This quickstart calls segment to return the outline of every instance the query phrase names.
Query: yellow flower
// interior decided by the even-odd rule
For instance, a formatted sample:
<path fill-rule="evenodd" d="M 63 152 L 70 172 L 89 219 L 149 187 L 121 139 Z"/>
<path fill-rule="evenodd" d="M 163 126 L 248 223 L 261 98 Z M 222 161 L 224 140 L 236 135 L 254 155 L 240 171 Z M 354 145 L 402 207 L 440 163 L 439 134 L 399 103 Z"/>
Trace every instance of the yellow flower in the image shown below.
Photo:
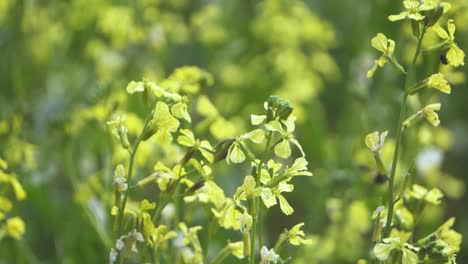
<path fill-rule="evenodd" d="M 372 39 L 371 42 L 372 47 L 382 52 L 383 54 L 388 55 L 394 53 L 395 47 L 395 42 L 392 40 L 387 38 L 384 34 L 380 33 L 378 33 L 377 36 Z"/>
<path fill-rule="evenodd" d="M 24 233 L 25 231 L 25 225 L 22 219 L 18 217 L 14 217 L 9 219 L 6 221 L 6 233 L 10 236 L 18 240 L 19 240 Z"/>
<path fill-rule="evenodd" d="M 374 132 L 369 134 L 368 134 L 365 139 L 366 146 L 372 151 L 375 152 L 379 152 L 382 148 L 384 144 L 386 136 L 387 136 L 388 132 L 389 131 L 382 132 L 379 136 L 379 132 L 377 131 Z"/>
<path fill-rule="evenodd" d="M 435 8 L 436 7 L 432 5 L 428 5 L 423 2 L 411 0 L 405 0 L 407 1 L 403 1 L 404 7 L 407 9 L 399 14 L 395 15 L 390 15 L 388 18 L 391 22 L 401 20 L 408 18 L 412 20 L 419 21 L 423 20 L 425 17 L 419 13 L 422 11 L 425 11 L 430 10 Z"/>
<path fill-rule="evenodd" d="M 423 115 L 429 123 L 436 127 L 440 124 L 440 121 L 438 115 L 435 111 L 437 111 L 441 109 L 441 104 L 439 103 L 434 103 L 436 104 L 432 104 L 428 105 L 422 109 L 422 113 Z"/>
<path fill-rule="evenodd" d="M 434 26 L 433 29 L 439 36 L 441 38 L 445 40 L 447 44 L 448 48 L 446 55 L 447 60 L 450 65 L 457 67 L 464 64 L 464 60 L 465 54 L 458 46 L 455 42 L 455 38 L 454 34 L 456 29 L 454 22 L 451 18 L 447 23 L 447 30 L 443 29 L 441 26 L 437 25 Z"/>
<path fill-rule="evenodd" d="M 399 237 L 394 237 L 388 238 L 383 239 L 383 243 L 379 243 L 375 246 L 373 250 L 376 257 L 381 261 L 387 261 L 391 256 L 391 251 L 398 251 L 402 253 L 401 262 L 403 264 L 418 264 L 418 257 L 416 253 L 419 249 L 407 243 L 402 242 Z"/>
<path fill-rule="evenodd" d="M 270 131 L 280 133 L 282 140 L 274 146 L 274 152 L 276 156 L 285 159 L 291 157 L 291 150 L 290 143 L 294 144 L 299 150 L 303 156 L 306 156 L 299 142 L 294 138 L 295 122 L 296 116 L 290 115 L 288 119 L 279 121 L 275 120 L 268 122 L 265 126 L 266 129 Z"/>
<path fill-rule="evenodd" d="M 367 76 L 369 78 L 371 78 L 379 67 L 382 68 L 389 61 L 395 69 L 400 72 L 406 72 L 403 68 L 397 61 L 394 57 L 395 43 L 393 40 L 389 39 L 382 33 L 378 33 L 371 41 L 371 45 L 376 49 L 383 53 L 375 62 L 373 67 L 368 71 Z"/>
<path fill-rule="evenodd" d="M 450 94 L 451 92 L 451 88 L 449 84 L 442 73 L 438 73 L 430 76 L 427 80 L 427 85 L 428 87 L 436 89 L 445 93 Z"/>
<path fill-rule="evenodd" d="M 301 230 L 302 226 L 304 226 L 304 223 L 299 223 L 293 227 L 287 232 L 288 240 L 292 245 L 294 245 L 298 246 L 302 244 L 311 244 L 313 240 L 309 239 L 304 239 L 305 235 L 304 231 Z"/>
<path fill-rule="evenodd" d="M 281 193 L 286 192 L 292 192 L 294 188 L 293 184 L 289 184 L 284 181 L 282 181 L 276 186 L 270 189 L 271 188 L 262 188 L 260 195 L 264 204 L 268 209 L 272 206 L 277 204 L 277 199 L 278 199 L 281 211 L 285 214 L 287 215 L 291 215 L 294 211 L 294 210 L 290 205 L 286 199 Z"/>
<path fill-rule="evenodd" d="M 236 192 L 235 197 L 239 197 L 237 198 L 241 200 L 251 199 L 257 196 L 262 192 L 262 188 L 260 187 L 256 187 L 256 181 L 254 177 L 249 175 L 250 176 L 246 176 L 244 180 L 243 185 L 238 188 Z"/>
<path fill-rule="evenodd" d="M 182 145 L 184 146 L 191 147 L 196 150 L 198 150 L 201 154 L 207 161 L 211 163 L 214 160 L 213 149 L 210 143 L 206 140 L 199 141 L 201 140 L 195 138 L 193 133 L 190 130 L 186 129 L 181 129 L 180 131 L 181 135 L 177 138 L 177 142 Z"/>
<path fill-rule="evenodd" d="M 179 121 L 175 117 L 170 114 L 168 105 L 162 102 L 158 102 L 156 106 L 152 122 L 156 127 L 155 141 L 161 144 L 166 144 L 172 140 L 171 132 L 175 132 L 179 126 Z"/>

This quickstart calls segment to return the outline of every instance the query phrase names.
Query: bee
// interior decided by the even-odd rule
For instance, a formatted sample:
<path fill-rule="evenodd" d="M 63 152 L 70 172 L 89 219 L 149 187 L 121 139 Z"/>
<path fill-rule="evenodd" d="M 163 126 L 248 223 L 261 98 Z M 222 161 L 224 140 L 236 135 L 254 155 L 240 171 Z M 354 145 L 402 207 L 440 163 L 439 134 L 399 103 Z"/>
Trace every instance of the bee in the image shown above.
<path fill-rule="evenodd" d="M 447 65 L 448 63 L 447 56 L 447 52 L 444 52 L 440 54 L 440 60 L 442 64 Z"/>

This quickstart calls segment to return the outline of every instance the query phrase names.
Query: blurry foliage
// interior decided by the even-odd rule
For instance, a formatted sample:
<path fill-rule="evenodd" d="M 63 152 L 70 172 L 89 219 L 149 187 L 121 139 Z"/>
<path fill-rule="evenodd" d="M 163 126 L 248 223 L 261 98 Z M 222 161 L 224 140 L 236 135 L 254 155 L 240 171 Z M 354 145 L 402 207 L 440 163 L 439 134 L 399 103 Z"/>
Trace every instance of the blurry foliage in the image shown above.
<path fill-rule="evenodd" d="M 391 128 L 396 124 L 400 83 L 391 69 L 383 69 L 370 81 L 365 77 L 375 55 L 368 42 L 378 32 L 387 32 L 408 54 L 396 54 L 406 63 L 410 58 L 411 27 L 400 23 L 388 24 L 387 16 L 401 11 L 401 1 L 329 1 L 301 0 L 230 1 L 148 0 L 122 1 L 98 0 L 43 1 L 31 0 L 1 0 L 0 6 L 0 154 L 19 178 L 28 194 L 28 199 L 15 205 L 15 213 L 26 222 L 25 244 L 8 240 L 8 246 L 0 246 L 0 260 L 17 252 L 16 263 L 33 263 L 38 259 L 47 263 L 102 263 L 108 261 L 108 250 L 114 245 L 109 236 L 108 213 L 102 202 L 112 203 L 109 193 L 114 165 L 128 159 L 128 152 L 116 150 L 105 122 L 114 118 L 113 113 L 124 106 L 132 110 L 125 121 L 130 136 L 135 137 L 143 126 L 144 103 L 126 96 L 125 85 L 131 80 L 147 79 L 164 87 L 179 78 L 176 68 L 182 65 L 197 65 L 214 75 L 204 80 L 213 86 L 193 87 L 193 78 L 203 78 L 195 73 L 178 85 L 183 89 L 202 91 L 196 103 L 187 107 L 198 110 L 193 122 L 197 136 L 218 140 L 245 132 L 247 124 L 241 116 L 261 111 L 260 105 L 271 93 L 291 100 L 299 121 L 297 132 L 315 177 L 299 179 L 289 201 L 296 209 L 291 221 L 282 217 L 279 209 L 270 213 L 265 232 L 269 242 L 285 229 L 305 218 L 307 234 L 312 234 L 313 244 L 298 252 L 288 248 L 290 254 L 304 257 L 302 262 L 350 263 L 371 253 L 371 216 L 385 190 L 378 177 L 377 168 L 367 167 L 374 162 L 362 139 L 370 131 Z M 468 234 L 468 217 L 464 209 L 468 147 L 467 103 L 468 90 L 463 89 L 466 69 L 454 71 L 442 65 L 437 57 L 420 66 L 421 77 L 440 68 L 452 85 L 452 96 L 439 95 L 445 106 L 440 112 L 443 127 L 429 130 L 428 124 L 421 124 L 406 138 L 410 145 L 403 157 L 416 157 L 416 182 L 429 188 L 438 187 L 448 197 L 441 206 L 426 208 L 420 221 L 420 233 L 425 234 L 434 229 L 448 213 L 457 217 L 456 229 Z M 455 18 L 457 43 L 467 51 L 468 5 L 465 0 L 452 0 L 448 16 Z M 164 156 L 154 147 L 142 145 L 135 165 L 146 170 L 153 167 L 156 157 L 169 160 L 181 155 L 178 149 L 167 149 Z M 423 93 L 410 102 L 410 110 L 420 110 L 421 103 L 435 100 L 430 94 Z M 221 176 L 226 188 L 233 191 L 239 180 L 231 177 L 235 172 L 225 170 Z M 391 159 L 394 139 L 389 136 L 383 150 L 383 159 Z M 462 242 L 459 263 L 468 261 L 468 246 Z"/>

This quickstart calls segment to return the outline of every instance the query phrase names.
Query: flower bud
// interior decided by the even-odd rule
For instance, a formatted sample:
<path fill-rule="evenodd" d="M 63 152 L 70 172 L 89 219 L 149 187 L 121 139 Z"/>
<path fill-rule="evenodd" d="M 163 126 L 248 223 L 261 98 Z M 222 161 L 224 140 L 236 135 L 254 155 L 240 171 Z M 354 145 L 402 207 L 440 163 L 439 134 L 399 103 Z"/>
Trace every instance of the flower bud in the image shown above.
<path fill-rule="evenodd" d="M 218 143 L 215 147 L 215 151 L 214 160 L 213 162 L 217 162 L 226 159 L 227 155 L 228 155 L 229 149 L 231 146 L 235 141 L 235 139 L 233 138 L 228 138 Z"/>
<path fill-rule="evenodd" d="M 130 145 L 127 134 L 127 128 L 122 126 L 120 129 L 118 129 L 119 138 L 123 148 L 125 149 L 129 149 L 130 147 Z"/>
<path fill-rule="evenodd" d="M 441 4 L 439 4 L 436 8 L 432 10 L 426 11 L 424 15 L 425 15 L 424 23 L 426 27 L 431 27 L 436 24 L 443 14 L 444 12 L 444 6 Z"/>

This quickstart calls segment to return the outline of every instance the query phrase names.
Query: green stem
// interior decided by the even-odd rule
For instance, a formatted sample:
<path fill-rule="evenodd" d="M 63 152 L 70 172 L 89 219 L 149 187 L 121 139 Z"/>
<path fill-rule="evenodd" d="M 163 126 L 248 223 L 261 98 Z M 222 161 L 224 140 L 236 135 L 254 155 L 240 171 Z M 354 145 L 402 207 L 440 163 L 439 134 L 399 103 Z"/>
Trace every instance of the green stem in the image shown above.
<path fill-rule="evenodd" d="M 248 200 L 248 209 L 249 213 L 252 217 L 252 224 L 250 240 L 250 246 L 249 263 L 251 264 L 255 264 L 255 245 L 256 237 L 257 213 L 256 202 L 255 198 Z"/>
<path fill-rule="evenodd" d="M 267 182 L 266 186 L 269 188 L 275 187 L 277 185 L 282 181 L 286 179 L 289 175 L 286 173 L 284 172 L 279 175 L 278 175 Z"/>
<path fill-rule="evenodd" d="M 258 243 L 259 247 L 263 247 L 263 212 L 263 208 L 262 204 L 261 199 L 258 199 L 258 224 L 257 222 L 258 228 Z M 266 139 L 267 139 L 263 156 L 262 160 L 265 165 L 267 162 L 267 156 L 269 152 L 270 145 L 272 138 L 273 135 L 271 131 L 268 131 L 267 134 Z M 261 166 L 259 166 L 257 180 L 257 186 L 260 186 L 261 168 Z"/>
<path fill-rule="evenodd" d="M 123 225 L 123 221 L 124 213 L 127 201 L 130 188 L 127 188 L 123 194 L 123 198 L 122 205 L 119 209 L 118 216 L 118 227 L 117 236 L 120 236 L 122 231 Z M 130 157 L 127 180 L 128 184 L 130 185 L 133 174 L 134 161 L 138 147 L 141 141 L 139 137 L 135 145 L 135 146 L 132 151 Z"/>
<path fill-rule="evenodd" d="M 274 248 L 272 249 L 277 253 L 278 253 L 280 248 L 285 241 L 286 241 L 287 237 L 288 236 L 284 233 L 281 233 L 280 236 L 275 244 Z"/>
<path fill-rule="evenodd" d="M 146 119 L 144 126 L 140 134 L 136 140 L 136 142 L 130 154 L 129 169 L 128 167 L 127 180 L 128 186 L 131 186 L 131 180 L 133 175 L 133 171 L 134 161 L 140 142 L 141 144 L 143 133 L 147 132 L 146 131 L 146 129 L 151 119 L 152 119 L 153 113 L 151 113 Z M 131 188 L 127 188 L 123 194 L 123 198 L 122 205 L 119 209 L 118 216 L 118 227 L 117 236 L 118 238 L 121 234 L 123 226 L 123 221 L 124 213 L 130 189 Z"/>
<path fill-rule="evenodd" d="M 225 246 L 214 259 L 212 262 L 212 264 L 219 264 L 223 262 L 226 257 L 228 257 L 231 251 L 228 243 L 228 245 Z"/>
<path fill-rule="evenodd" d="M 153 222 L 156 223 L 160 216 L 162 211 L 165 207 L 170 202 L 172 195 L 168 195 L 166 199 L 163 199 L 163 196 L 166 197 L 166 195 L 163 195 L 160 197 L 161 201 L 157 203 L 157 208 L 152 218 Z"/>
<path fill-rule="evenodd" d="M 160 262 L 160 260 L 158 254 L 157 246 L 155 244 L 152 249 L 153 261 L 154 264 L 159 264 Z"/>
<path fill-rule="evenodd" d="M 258 220 L 257 224 L 258 228 L 258 243 L 259 247 L 262 247 L 263 245 L 263 231 L 262 216 L 263 212 L 261 202 L 259 198 L 258 201 Z"/>
<path fill-rule="evenodd" d="M 206 237 L 206 239 L 204 245 L 204 263 L 207 263 L 207 259 L 209 250 L 209 246 L 217 230 L 216 231 L 217 223 L 217 219 L 211 215 L 211 213 L 208 208 L 208 217 L 211 218 L 208 225 L 208 231 Z"/>
<path fill-rule="evenodd" d="M 400 111 L 399 120 L 397 126 L 397 136 L 395 149 L 393 157 L 392 166 L 389 182 L 387 201 L 387 206 L 388 210 L 386 224 L 383 233 L 384 238 L 389 236 L 391 229 L 391 225 L 393 216 L 394 206 L 394 183 L 396 171 L 400 149 L 401 145 L 402 137 L 403 124 L 405 119 L 407 103 L 409 85 L 413 78 L 415 67 L 416 62 L 421 50 L 422 41 L 424 37 L 427 28 L 424 27 L 418 39 L 417 47 L 405 81 L 405 90 L 402 96 L 402 103 Z"/>

